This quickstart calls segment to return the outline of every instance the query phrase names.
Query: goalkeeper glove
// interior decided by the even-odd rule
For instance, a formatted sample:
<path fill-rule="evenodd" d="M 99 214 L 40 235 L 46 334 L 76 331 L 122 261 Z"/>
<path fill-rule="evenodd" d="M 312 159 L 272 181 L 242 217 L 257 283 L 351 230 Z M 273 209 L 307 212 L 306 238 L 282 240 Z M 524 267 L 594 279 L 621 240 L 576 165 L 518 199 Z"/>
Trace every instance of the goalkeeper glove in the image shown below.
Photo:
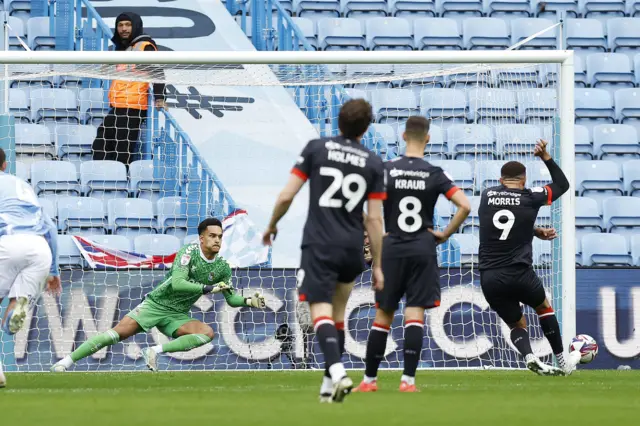
<path fill-rule="evenodd" d="M 261 309 L 266 307 L 266 304 L 264 296 L 263 296 L 258 292 L 256 292 L 253 296 L 245 299 L 245 304 L 250 307 L 257 308 Z"/>
<path fill-rule="evenodd" d="M 214 285 L 205 285 L 203 288 L 203 294 L 213 294 L 226 290 L 230 290 L 231 286 L 228 284 L 224 282 L 220 282 Z"/>

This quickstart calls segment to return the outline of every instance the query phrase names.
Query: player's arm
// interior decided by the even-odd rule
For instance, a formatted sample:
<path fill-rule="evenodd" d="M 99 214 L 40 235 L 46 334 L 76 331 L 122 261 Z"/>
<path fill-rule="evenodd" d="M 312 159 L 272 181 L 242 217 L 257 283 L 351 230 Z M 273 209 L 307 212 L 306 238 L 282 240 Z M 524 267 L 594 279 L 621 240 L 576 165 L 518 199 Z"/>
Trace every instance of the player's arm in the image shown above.
<path fill-rule="evenodd" d="M 43 218 L 48 230 L 47 231 L 44 236 L 50 248 L 52 256 L 52 260 L 50 270 L 50 275 L 47 280 L 46 286 L 48 291 L 56 294 L 61 292 L 61 283 L 59 269 L 59 260 L 57 238 L 57 228 L 47 213 L 42 212 Z"/>
<path fill-rule="evenodd" d="M 257 291 L 252 297 L 244 297 L 236 293 L 233 289 L 231 281 L 231 268 L 227 263 L 225 270 L 220 277 L 222 281 L 217 284 L 226 288 L 222 290 L 222 294 L 224 297 L 227 304 L 232 307 L 245 307 L 264 308 L 266 305 L 264 297 Z"/>
<path fill-rule="evenodd" d="M 552 180 L 551 184 L 546 185 L 548 199 L 547 204 L 550 204 L 562 195 L 569 190 L 570 185 L 566 176 L 562 170 L 552 158 L 546 149 L 548 142 L 544 140 L 539 140 L 534 150 L 534 155 L 540 157 L 548 169 Z"/>

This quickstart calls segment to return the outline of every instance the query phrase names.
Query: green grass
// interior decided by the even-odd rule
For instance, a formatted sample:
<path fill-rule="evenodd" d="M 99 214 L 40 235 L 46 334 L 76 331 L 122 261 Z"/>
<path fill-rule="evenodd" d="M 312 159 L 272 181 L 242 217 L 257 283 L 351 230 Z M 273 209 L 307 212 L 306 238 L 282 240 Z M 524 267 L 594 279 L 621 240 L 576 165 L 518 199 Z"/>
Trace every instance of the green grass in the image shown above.
<path fill-rule="evenodd" d="M 67 426 L 72 425 L 95 426 L 146 426 L 203 424 L 214 426 L 275 425 L 279 426 L 400 425 L 441 425 L 490 426 L 509 425 L 519 426 L 584 425 L 630 426 L 640 424 L 640 374 L 636 371 L 580 371 L 570 377 L 539 377 L 527 372 L 501 371 L 420 371 L 417 378 L 421 394 L 401 394 L 397 392 L 400 372 L 383 372 L 379 380 L 380 391 L 373 394 L 352 394 L 341 404 L 318 404 L 317 399 L 321 372 L 158 373 L 7 374 L 8 387 L 0 390 L 0 424 L 15 426 Z M 358 381 L 362 374 L 358 371 L 350 375 Z"/>

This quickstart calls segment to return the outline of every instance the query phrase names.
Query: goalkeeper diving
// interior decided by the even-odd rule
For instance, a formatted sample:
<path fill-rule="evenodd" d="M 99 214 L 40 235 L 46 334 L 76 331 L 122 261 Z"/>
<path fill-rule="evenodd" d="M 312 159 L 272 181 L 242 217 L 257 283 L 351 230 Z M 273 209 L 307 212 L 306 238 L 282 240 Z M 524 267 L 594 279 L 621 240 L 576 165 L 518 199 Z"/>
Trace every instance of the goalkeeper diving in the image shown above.
<path fill-rule="evenodd" d="M 259 293 L 255 293 L 252 297 L 246 298 L 234 292 L 231 283 L 231 269 L 227 261 L 219 256 L 223 232 L 221 222 L 214 218 L 208 218 L 200 223 L 198 227 L 199 241 L 184 246 L 177 253 L 172 266 L 162 283 L 149 293 L 140 304 L 131 311 L 113 328 L 86 341 L 68 356 L 52 366 L 51 372 L 64 372 L 76 362 L 93 354 L 104 347 L 115 344 L 141 332 L 146 332 L 155 327 L 164 335 L 175 339 L 167 343 L 146 348 L 141 351 L 147 366 L 151 371 L 157 371 L 158 354 L 187 351 L 211 342 L 214 335 L 213 329 L 209 325 L 190 317 L 189 313 L 192 305 L 204 294 L 222 293 L 228 305 L 232 307 L 242 307 L 265 308 L 265 298 Z"/>

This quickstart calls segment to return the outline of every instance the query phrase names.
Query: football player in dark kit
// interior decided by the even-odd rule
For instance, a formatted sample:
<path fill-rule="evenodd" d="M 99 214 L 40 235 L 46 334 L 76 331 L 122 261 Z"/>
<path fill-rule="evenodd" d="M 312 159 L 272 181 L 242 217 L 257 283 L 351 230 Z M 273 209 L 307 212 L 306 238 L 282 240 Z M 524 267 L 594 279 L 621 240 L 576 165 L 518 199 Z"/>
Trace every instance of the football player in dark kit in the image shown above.
<path fill-rule="evenodd" d="M 501 170 L 501 185 L 485 189 L 482 194 L 479 209 L 480 238 L 479 255 L 479 264 L 482 291 L 489 305 L 511 329 L 510 339 L 524 358 L 528 368 L 539 375 L 568 375 L 573 371 L 578 361 L 572 353 L 565 361 L 560 328 L 553 309 L 547 299 L 543 285 L 532 266 L 532 240 L 534 236 L 544 240 L 551 240 L 557 237 L 555 229 L 536 228 L 535 223 L 540 207 L 551 204 L 569 189 L 569 183 L 565 175 L 546 150 L 547 141 L 539 140 L 533 154 L 545 162 L 553 182 L 543 187 L 525 188 L 526 178 L 526 167 L 515 160 L 504 164 Z M 544 364 L 533 354 L 528 333 L 526 320 L 521 309 L 520 302 L 532 307 L 539 316 L 540 325 L 555 355 L 559 368 Z"/>
<path fill-rule="evenodd" d="M 400 392 L 416 392 L 415 375 L 422 347 L 425 309 L 437 307 L 440 303 L 440 277 L 437 259 L 436 245 L 444 242 L 458 229 L 470 212 L 470 205 L 466 196 L 454 184 L 449 176 L 441 169 L 423 160 L 425 147 L 429 139 L 429 119 L 416 116 L 408 118 L 403 137 L 407 144 L 406 154 L 386 163 L 387 183 L 387 198 L 384 204 L 385 227 L 388 233 L 383 240 L 382 266 L 385 279 L 384 289 L 376 293 L 377 311 L 367 344 L 365 377 L 355 392 L 372 392 L 377 390 L 377 372 L 385 350 L 389 330 L 401 298 L 406 295 L 404 343 L 404 369 L 400 385 Z M 442 193 L 457 206 L 457 211 L 445 231 L 433 231 L 434 204 Z"/>
<path fill-rule="evenodd" d="M 365 226 L 368 233 L 374 265 L 372 272 L 374 288 L 383 289 L 384 281 L 381 266 L 382 226 L 382 202 L 386 197 L 384 182 L 384 168 L 381 158 L 361 145 L 360 141 L 372 120 L 372 110 L 370 105 L 361 99 L 347 101 L 342 107 L 338 118 L 341 135 L 337 137 L 315 139 L 307 144 L 293 169 L 288 182 L 278 198 L 271 220 L 263 238 L 264 244 L 270 244 L 277 234 L 277 226 L 306 180 L 310 181 L 310 191 L 308 217 L 303 231 L 301 265 L 297 275 L 300 300 L 309 302 L 315 332 L 324 355 L 326 369 L 320 392 L 320 402 L 341 402 L 351 391 L 353 384 L 346 374 L 341 358 L 344 348 L 344 316 L 347 301 L 353 287 L 355 278 L 364 270 L 363 244 Z M 363 222 L 363 207 L 366 200 L 368 215 Z"/>

